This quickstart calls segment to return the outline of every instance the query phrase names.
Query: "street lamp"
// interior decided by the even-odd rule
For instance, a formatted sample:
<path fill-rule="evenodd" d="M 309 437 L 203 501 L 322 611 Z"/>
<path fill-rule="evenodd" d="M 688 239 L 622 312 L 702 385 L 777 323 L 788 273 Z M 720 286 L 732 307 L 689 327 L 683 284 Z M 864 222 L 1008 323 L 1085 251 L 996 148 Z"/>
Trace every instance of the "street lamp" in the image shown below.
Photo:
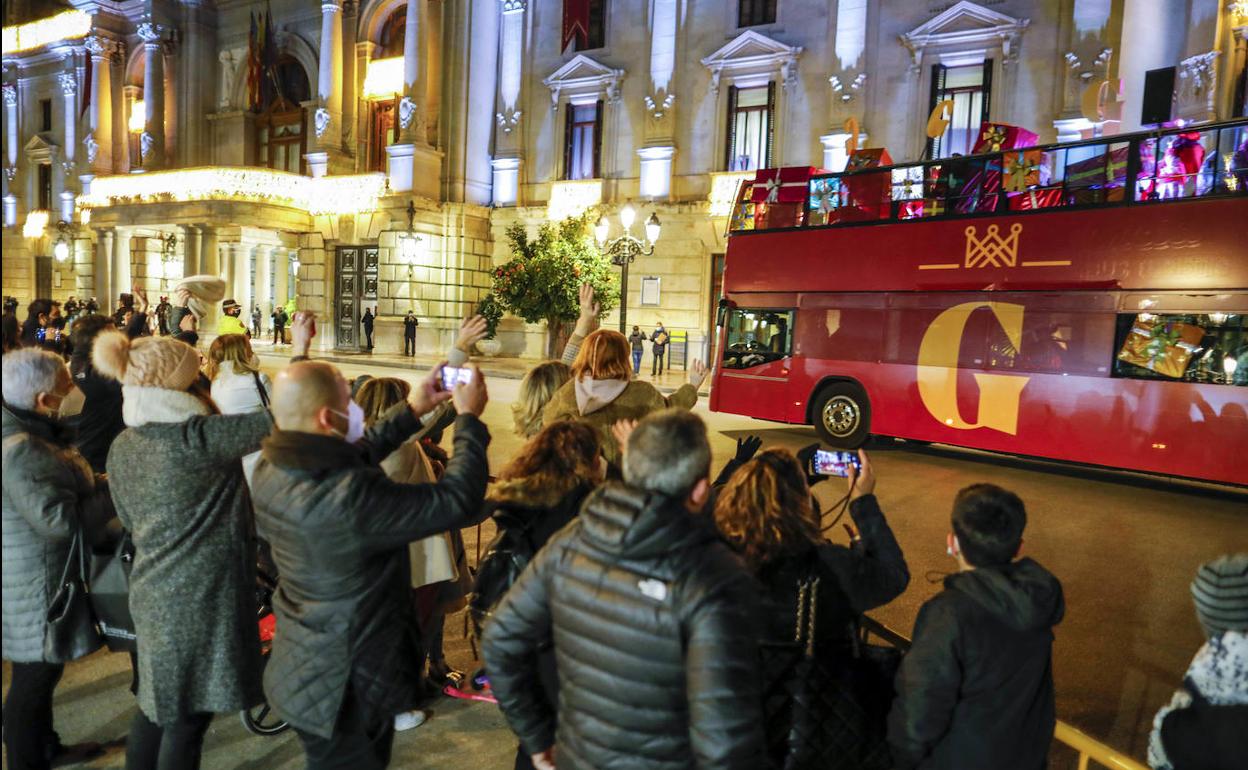
<path fill-rule="evenodd" d="M 631 235 L 631 228 L 636 218 L 636 211 L 627 203 L 618 214 L 623 232 L 618 238 L 608 240 L 610 225 L 605 214 L 600 218 L 595 227 L 595 237 L 600 247 L 610 258 L 613 264 L 621 268 L 620 332 L 627 333 L 627 309 L 628 275 L 629 266 L 637 256 L 651 256 L 654 252 L 655 244 L 659 237 L 661 225 L 656 213 L 652 213 L 644 225 L 645 235 L 644 242 Z"/>
<path fill-rule="evenodd" d="M 428 239 L 415 233 L 413 227 L 416 210 L 413 201 L 409 200 L 407 208 L 408 224 L 407 232 L 399 236 L 396 241 L 398 262 L 407 266 L 409 305 L 414 302 L 414 266 L 424 261 L 428 248 Z"/>
<path fill-rule="evenodd" d="M 157 236 L 161 243 L 162 277 L 164 280 L 164 288 L 167 289 L 169 280 L 174 277 L 175 268 L 174 265 L 181 263 L 176 254 L 177 242 L 176 234 L 170 233 Z"/>
<path fill-rule="evenodd" d="M 60 220 L 57 225 L 58 236 L 53 248 L 53 254 L 56 261 L 60 263 L 66 262 L 70 256 L 70 242 L 73 237 L 75 228 L 72 223 L 65 220 Z"/>

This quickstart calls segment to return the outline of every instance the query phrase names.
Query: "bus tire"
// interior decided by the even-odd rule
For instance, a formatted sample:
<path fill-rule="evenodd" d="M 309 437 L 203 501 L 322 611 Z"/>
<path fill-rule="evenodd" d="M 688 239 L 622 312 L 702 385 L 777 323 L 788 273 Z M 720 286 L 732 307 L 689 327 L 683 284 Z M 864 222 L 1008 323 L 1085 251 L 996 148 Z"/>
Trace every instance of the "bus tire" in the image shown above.
<path fill-rule="evenodd" d="M 832 447 L 845 450 L 859 448 L 867 441 L 870 428 L 870 403 L 864 390 L 854 382 L 834 382 L 827 385 L 818 392 L 813 405 L 812 415 L 815 428 L 821 439 Z"/>

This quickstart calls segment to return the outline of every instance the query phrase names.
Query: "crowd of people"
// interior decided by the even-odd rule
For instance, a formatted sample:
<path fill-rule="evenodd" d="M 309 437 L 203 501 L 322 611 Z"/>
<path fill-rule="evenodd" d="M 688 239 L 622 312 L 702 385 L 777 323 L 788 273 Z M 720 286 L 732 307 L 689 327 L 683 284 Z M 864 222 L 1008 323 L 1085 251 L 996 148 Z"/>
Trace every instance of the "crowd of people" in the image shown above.
<path fill-rule="evenodd" d="M 3 652 L 13 679 L 4 707 L 4 740 L 10 769 L 46 768 L 90 753 L 94 746 L 63 746 L 53 726 L 52 695 L 67 663 L 101 644 L 66 652 L 54 606 L 84 553 L 110 553 L 123 535 L 134 544 L 128 596 L 136 647 L 131 659 L 138 707 L 125 742 L 127 769 L 197 769 L 211 718 L 266 702 L 296 733 L 310 769 L 387 767 L 395 733 L 424 723 L 429 693 L 463 681 L 441 653 L 445 616 L 467 606 L 482 640 L 483 676 L 518 740 L 515 768 L 556 768 L 1040 768 L 1046 765 L 1055 724 L 1051 631 L 1066 610 L 1060 580 L 1021 551 L 1028 514 L 1020 497 L 991 483 L 966 486 L 952 500 L 947 549 L 957 568 L 919 612 L 911 647 L 904 656 L 866 647 L 859 631 L 865 613 L 898 597 L 910 583 L 909 567 L 878 500 L 876 471 L 865 451 L 848 471 L 842 502 L 820 511 L 811 447 L 796 454 L 743 438 L 727 465 L 714 474 L 706 425 L 693 411 L 707 369 L 694 361 L 686 384 L 667 396 L 638 378 L 640 334 L 599 329 L 593 292 L 583 287 L 580 318 L 560 361 L 543 362 L 526 374 L 511 413 L 524 446 L 490 477 L 487 380 L 468 358 L 487 326 L 481 316 L 465 319 L 445 363 L 471 372 L 448 390 L 437 367 L 414 385 L 397 377 L 347 380 L 333 364 L 309 358 L 317 320 L 306 311 L 289 318 L 292 360 L 271 378 L 261 370 L 240 315 L 218 279 L 201 275 L 182 282 L 151 323 L 144 293 L 124 294 L 111 318 L 94 303 L 34 301 L 22 325 L 6 305 L 3 366 Z M 1149 756 L 1157 769 L 1248 767 L 1242 740 L 1248 697 L 1248 553 L 1204 564 L 1191 588 L 1207 639 L 1172 702 L 1157 715 Z M 266 663 L 260 652 L 255 591 L 260 572 L 277 579 L 272 601 L 277 631 Z M 491 518 L 498 533 L 475 572 L 468 566 L 460 530 Z M 222 302 L 219 331 L 201 355 L 199 332 L 208 306 Z M 848 512 L 849 545 L 833 544 L 825 534 Z"/>

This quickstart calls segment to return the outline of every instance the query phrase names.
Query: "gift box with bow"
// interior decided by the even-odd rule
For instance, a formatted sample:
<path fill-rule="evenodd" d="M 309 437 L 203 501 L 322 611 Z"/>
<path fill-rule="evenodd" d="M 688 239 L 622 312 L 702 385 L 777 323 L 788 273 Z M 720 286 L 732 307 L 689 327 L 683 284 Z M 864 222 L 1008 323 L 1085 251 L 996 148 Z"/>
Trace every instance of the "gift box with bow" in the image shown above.
<path fill-rule="evenodd" d="M 848 159 L 845 171 L 850 172 L 893 165 L 893 161 L 886 148 L 861 148 L 855 150 Z"/>
<path fill-rule="evenodd" d="M 1040 183 L 1040 173 L 1042 154 L 1040 150 L 1025 150 L 1021 151 L 1010 151 L 1004 156 L 1005 166 L 1004 189 L 1010 192 L 1023 192 L 1029 187 Z"/>
<path fill-rule="evenodd" d="M 1150 370 L 1164 376 L 1178 379 L 1183 376 L 1193 355 L 1199 349 L 1205 331 L 1197 325 L 1178 322 L 1169 323 L 1138 315 L 1118 355 L 1119 360 Z"/>
<path fill-rule="evenodd" d="M 837 220 L 837 211 L 843 206 L 842 195 L 843 190 L 840 177 L 823 177 L 812 179 L 809 184 L 809 199 L 808 204 L 812 224 L 831 224 Z"/>
<path fill-rule="evenodd" d="M 776 169 L 759 169 L 756 173 L 753 189 L 752 201 L 756 203 L 805 203 L 808 183 L 811 177 L 825 172 L 813 167 L 785 167 Z"/>
<path fill-rule="evenodd" d="M 1038 138 L 1037 134 L 1023 128 L 1002 123 L 982 122 L 977 140 L 972 152 L 976 154 L 1031 147 L 1036 145 Z"/>

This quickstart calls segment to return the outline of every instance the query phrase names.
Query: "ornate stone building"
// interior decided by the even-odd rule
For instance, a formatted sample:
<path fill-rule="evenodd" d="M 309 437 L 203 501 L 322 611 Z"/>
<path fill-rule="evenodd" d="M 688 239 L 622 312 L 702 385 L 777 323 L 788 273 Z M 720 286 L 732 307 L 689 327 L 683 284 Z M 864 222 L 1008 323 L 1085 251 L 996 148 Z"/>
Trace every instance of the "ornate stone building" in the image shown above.
<path fill-rule="evenodd" d="M 627 296 L 629 321 L 687 332 L 695 353 L 711 332 L 721 271 L 727 203 L 739 180 L 766 166 L 842 167 L 853 131 L 860 146 L 884 146 L 897 160 L 967 151 L 981 119 L 1023 125 L 1049 142 L 1139 129 L 1144 111 L 1170 99 L 1170 118 L 1205 121 L 1244 114 L 1247 2 L 1211 0 L 589 0 L 588 33 L 560 50 L 563 3 L 555 0 L 181 0 L 74 0 L 6 3 L 4 37 L 4 292 L 25 302 L 36 295 L 113 297 L 139 280 L 155 294 L 185 273 L 212 272 L 226 277 L 235 300 L 268 312 L 289 297 L 329 318 L 322 345 L 358 348 L 357 320 L 364 307 L 377 306 L 381 348 L 399 348 L 399 317 L 411 307 L 422 317 L 420 348 L 443 349 L 450 331 L 488 288 L 492 264 L 507 258 L 503 229 L 517 221 L 530 225 L 597 206 L 610 215 L 626 202 L 663 220 L 657 248 L 632 266 Z M 507 354 L 540 356 L 542 331 L 509 319 L 501 336 Z M 948 98 L 954 104 L 949 131 L 929 144 L 924 130 L 933 105 Z"/>

